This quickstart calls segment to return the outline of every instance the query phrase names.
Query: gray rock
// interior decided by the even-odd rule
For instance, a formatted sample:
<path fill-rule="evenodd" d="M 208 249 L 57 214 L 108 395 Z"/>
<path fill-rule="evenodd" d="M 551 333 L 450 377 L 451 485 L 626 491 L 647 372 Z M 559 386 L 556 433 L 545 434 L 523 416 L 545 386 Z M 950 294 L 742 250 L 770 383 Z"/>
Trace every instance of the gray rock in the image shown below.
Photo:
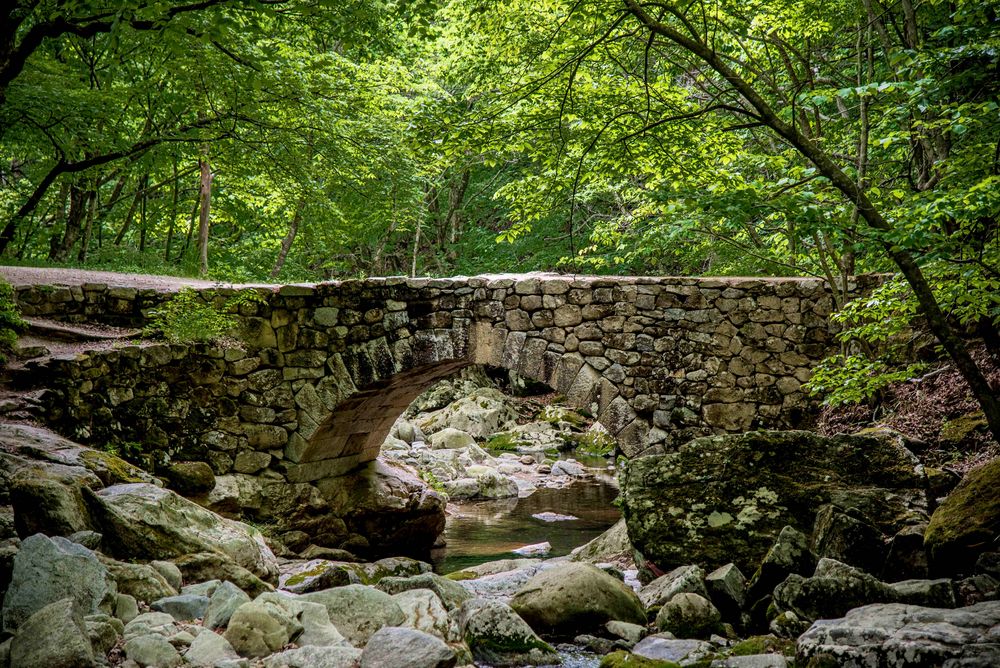
<path fill-rule="evenodd" d="M 239 655 L 245 657 L 264 657 L 278 651 L 304 631 L 303 626 L 292 611 L 275 601 L 255 600 L 238 607 L 232 616 L 224 637 Z"/>
<path fill-rule="evenodd" d="M 376 585 L 378 589 L 390 594 L 395 594 L 405 591 L 416 589 L 429 589 L 435 593 L 449 611 L 457 609 L 467 600 L 471 599 L 473 595 L 459 583 L 434 573 L 426 573 L 409 577 L 390 577 L 384 578 Z"/>
<path fill-rule="evenodd" d="M 645 611 L 637 595 L 623 583 L 591 564 L 572 562 L 565 562 L 538 573 L 515 594 L 510 605 L 534 630 L 542 632 L 575 634 L 602 627 L 607 621 L 616 620 L 642 624 L 646 622 Z"/>
<path fill-rule="evenodd" d="M 261 536 L 242 523 L 225 519 L 169 490 L 143 483 L 113 485 L 97 492 L 85 492 L 92 514 L 98 519 L 105 535 L 105 544 L 112 553 L 128 558 L 169 559 L 194 553 L 211 552 L 222 554 L 261 578 L 274 579 L 277 575 L 277 562 L 271 550 L 265 545 Z"/>
<path fill-rule="evenodd" d="M 360 664 L 361 668 L 453 668 L 457 661 L 456 653 L 438 637 L 412 628 L 386 626 L 378 630 L 368 641 L 361 656 Z"/>
<path fill-rule="evenodd" d="M 362 585 L 348 585 L 327 590 L 305 594 L 299 597 L 303 600 L 324 605 L 327 609 L 330 621 L 354 647 L 363 647 L 377 630 L 384 626 L 398 626 L 404 622 L 406 617 L 399 605 L 385 592 Z M 385 583 L 384 579 L 380 585 Z"/>
<path fill-rule="evenodd" d="M 121 620 L 102 614 L 88 616 L 84 620 L 91 646 L 96 657 L 104 657 L 117 642 L 119 638 L 123 633 L 124 626 Z"/>
<path fill-rule="evenodd" d="M 311 646 L 284 651 L 266 658 L 263 662 L 264 668 L 357 668 L 362 653 L 361 649 L 350 647 L 322 647 Z"/>
<path fill-rule="evenodd" d="M 632 653 L 645 658 L 678 663 L 691 663 L 703 658 L 714 652 L 716 648 L 708 642 L 686 639 L 675 639 L 668 633 L 650 635 L 641 641 L 632 648 Z"/>
<path fill-rule="evenodd" d="M 818 510 L 812 536 L 811 550 L 819 557 L 831 558 L 856 567 L 870 573 L 881 573 L 886 554 L 886 537 L 858 510 L 845 510 L 833 504 L 826 504 Z"/>
<path fill-rule="evenodd" d="M 76 602 L 82 615 L 112 611 L 116 595 L 115 584 L 108 571 L 91 550 L 61 537 L 50 538 L 39 533 L 25 539 L 14 558 L 10 584 L 4 599 L 2 613 L 4 630 L 14 630 L 34 613 L 47 605 L 68 597 Z"/>
<path fill-rule="evenodd" d="M 608 622 L 605 626 L 606 631 L 610 634 L 623 640 L 632 645 L 638 643 L 647 633 L 646 627 L 640 625 L 614 620 Z"/>
<path fill-rule="evenodd" d="M 647 609 L 663 605 L 677 594 L 687 592 L 697 594 L 708 599 L 709 594 L 704 583 L 704 571 L 696 565 L 678 567 L 654 580 L 642 588 L 639 593 L 639 598 Z"/>
<path fill-rule="evenodd" d="M 218 584 L 212 592 L 204 614 L 203 625 L 207 628 L 214 630 L 228 625 L 231 617 L 237 608 L 251 600 L 247 594 L 230 582 L 226 581 Z"/>
<path fill-rule="evenodd" d="M 173 563 L 168 561 L 154 560 L 149 565 L 161 575 L 172 588 L 178 591 L 182 588 L 182 574 L 179 568 Z"/>
<path fill-rule="evenodd" d="M 88 668 L 93 665 L 94 658 L 89 636 L 79 605 L 72 598 L 65 598 L 40 607 L 21 624 L 19 631 L 10 643 L 10 664 L 12 668 Z"/>
<path fill-rule="evenodd" d="M 465 448 L 476 444 L 472 435 L 464 431 L 450 427 L 446 427 L 430 436 L 430 446 L 435 449 L 452 449 Z"/>
<path fill-rule="evenodd" d="M 173 668 L 182 664 L 183 660 L 175 647 L 170 643 L 168 639 L 158 634 L 149 634 L 131 638 L 125 642 L 124 648 L 127 658 L 144 668 Z"/>
<path fill-rule="evenodd" d="M 781 529 L 776 540 L 764 557 L 759 567 L 748 584 L 748 598 L 751 603 L 771 593 L 774 588 L 792 574 L 804 575 L 812 572 L 817 562 L 808 545 L 808 539 L 806 535 L 790 526 L 786 526 Z"/>
<path fill-rule="evenodd" d="M 100 546 L 103 536 L 98 532 L 90 530 L 81 530 L 73 533 L 66 537 L 70 540 L 92 550 L 98 550 Z"/>
<path fill-rule="evenodd" d="M 150 606 L 151 610 L 170 614 L 176 621 L 186 621 L 204 618 L 209 602 L 208 597 L 192 594 L 182 594 L 174 596 L 166 597 L 152 602 Z"/>
<path fill-rule="evenodd" d="M 240 659 L 238 655 L 227 640 L 223 636 L 210 632 L 201 632 L 193 641 L 184 655 L 184 660 L 195 667 L 212 667 L 223 661 Z"/>
<path fill-rule="evenodd" d="M 808 578 L 793 574 L 775 588 L 773 603 L 778 612 L 791 611 L 801 620 L 808 622 L 821 618 L 828 619 L 842 616 L 850 609 L 877 602 L 897 602 L 900 596 L 895 590 L 870 575 L 859 570 L 831 559 L 821 559 L 813 576 Z"/>
<path fill-rule="evenodd" d="M 850 610 L 843 618 L 817 620 L 797 641 L 797 656 L 802 662 L 819 665 L 869 666 L 887 666 L 893 668 L 916 668 L 926 666 L 956 666 L 985 667 L 1000 665 L 1000 645 L 997 641 L 995 628 L 1000 622 L 1000 601 L 990 601 L 959 609 L 927 608 L 897 603 L 870 605 Z"/>
<path fill-rule="evenodd" d="M 303 631 L 292 639 L 300 646 L 349 646 L 348 642 L 332 622 L 325 606 L 319 603 L 304 600 L 300 597 L 275 592 L 263 594 L 254 600 L 257 603 L 274 605 L 282 608 L 301 625 Z"/>
<path fill-rule="evenodd" d="M 550 474 L 553 476 L 586 477 L 588 475 L 583 466 L 574 460 L 558 460 L 552 465 Z"/>
<path fill-rule="evenodd" d="M 119 561 L 99 555 L 100 560 L 107 568 L 117 585 L 118 592 L 133 596 L 138 601 L 149 603 L 161 598 L 176 595 L 177 591 L 160 573 L 150 565 Z"/>
<path fill-rule="evenodd" d="M 950 579 L 919 580 L 906 580 L 889 584 L 889 587 L 897 593 L 899 602 L 914 605 L 939 608 L 955 608 L 958 604 L 954 584 Z"/>
<path fill-rule="evenodd" d="M 131 595 L 119 593 L 116 598 L 116 602 L 114 608 L 114 615 L 125 624 L 131 622 L 138 614 L 138 605 L 136 599 Z"/>
<path fill-rule="evenodd" d="M 214 580 L 231 582 L 252 596 L 272 590 L 272 586 L 262 580 L 247 569 L 241 566 L 228 556 L 218 552 L 204 552 L 186 555 L 173 560 L 181 570 L 186 581 L 201 582 Z"/>
<path fill-rule="evenodd" d="M 720 567 L 705 577 L 704 583 L 710 599 L 719 610 L 725 620 L 738 620 L 741 611 L 746 603 L 746 580 L 735 564 L 730 563 Z"/>
<path fill-rule="evenodd" d="M 392 596 L 393 600 L 400 606 L 406 618 L 403 626 L 416 629 L 436 636 L 447 642 L 454 640 L 455 635 L 452 631 L 452 623 L 447 611 L 438 596 L 430 589 L 414 589 L 401 592 Z"/>
<path fill-rule="evenodd" d="M 222 581 L 217 579 L 213 579 L 185 586 L 181 588 L 180 593 L 206 596 L 210 598 L 218 587 L 221 585 Z"/>
<path fill-rule="evenodd" d="M 464 603 L 456 614 L 460 636 L 469 647 L 476 661 L 485 664 L 499 667 L 529 665 L 543 665 L 558 662 L 558 658 L 551 646 L 536 635 L 532 629 L 510 606 L 500 601 L 481 599 L 473 599 Z"/>
<path fill-rule="evenodd" d="M 126 640 L 136 637 L 153 633 L 169 637 L 176 633 L 178 629 L 176 622 L 171 616 L 165 613 L 157 612 L 147 612 L 139 615 L 125 625 L 124 632 L 124 636 Z"/>
<path fill-rule="evenodd" d="M 706 598 L 697 594 L 687 592 L 674 595 L 660 610 L 655 620 L 658 630 L 670 633 L 677 637 L 686 639 L 693 638 L 706 638 L 719 630 L 721 615 L 714 605 Z"/>

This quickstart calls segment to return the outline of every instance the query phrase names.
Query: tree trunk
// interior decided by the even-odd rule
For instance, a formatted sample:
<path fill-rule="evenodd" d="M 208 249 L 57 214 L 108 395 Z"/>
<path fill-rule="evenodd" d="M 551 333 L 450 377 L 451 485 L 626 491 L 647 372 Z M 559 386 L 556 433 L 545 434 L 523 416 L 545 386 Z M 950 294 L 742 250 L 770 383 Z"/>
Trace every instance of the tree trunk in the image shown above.
<path fill-rule="evenodd" d="M 209 157 L 209 147 L 205 145 L 202 150 L 199 162 L 200 174 L 200 206 L 198 240 L 199 276 L 208 276 L 208 249 L 212 180 L 213 176 L 210 168 Z"/>
<path fill-rule="evenodd" d="M 172 202 L 164 253 L 164 262 L 170 263 L 170 255 L 177 215 L 179 200 L 179 182 L 176 155 L 173 164 L 173 189 Z"/>
<path fill-rule="evenodd" d="M 130 228 L 133 218 L 141 200 L 143 188 L 142 187 L 143 179 L 140 179 L 137 184 L 137 188 L 122 225 L 113 242 L 115 246 L 120 246 L 126 234 Z"/>
<path fill-rule="evenodd" d="M 49 259 L 58 262 L 63 262 L 68 258 L 69 254 L 79 237 L 90 205 L 90 198 L 96 194 L 92 191 L 82 189 L 73 183 L 70 187 L 70 208 L 66 219 L 66 223 L 62 240 L 50 245 Z"/>
<path fill-rule="evenodd" d="M 278 256 L 270 274 L 270 278 L 275 279 L 279 274 L 285 262 L 288 253 L 295 239 L 297 233 L 305 203 L 305 195 L 303 194 L 299 199 L 290 224 L 288 231 L 282 241 Z"/>
<path fill-rule="evenodd" d="M 147 235 L 147 215 L 148 193 L 148 189 L 149 173 L 143 176 L 142 185 L 142 196 L 140 206 L 140 237 L 139 250 L 140 254 L 145 251 Z"/>
<path fill-rule="evenodd" d="M 77 260 L 81 263 L 86 262 L 89 247 L 92 234 L 93 225 L 97 212 L 98 199 L 97 194 L 97 179 L 95 176 L 94 190 L 90 199 L 86 220 L 82 235 L 80 247 Z"/>

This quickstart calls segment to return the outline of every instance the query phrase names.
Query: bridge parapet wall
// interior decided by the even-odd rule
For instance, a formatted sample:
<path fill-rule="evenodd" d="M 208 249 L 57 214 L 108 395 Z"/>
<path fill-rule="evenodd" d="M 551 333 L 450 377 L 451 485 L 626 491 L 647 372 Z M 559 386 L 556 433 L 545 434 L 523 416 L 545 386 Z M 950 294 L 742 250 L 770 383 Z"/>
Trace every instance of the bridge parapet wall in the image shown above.
<path fill-rule="evenodd" d="M 50 421 L 65 433 L 90 443 L 139 442 L 158 454 L 209 461 L 219 476 L 233 471 L 299 483 L 329 479 L 374 458 L 397 415 L 427 386 L 469 364 L 488 364 L 512 370 L 553 387 L 575 405 L 591 411 L 618 439 L 623 453 L 631 457 L 653 446 L 669 447 L 705 433 L 800 426 L 809 404 L 800 387 L 832 342 L 828 318 L 833 301 L 823 281 L 803 279 L 598 278 L 542 275 L 430 279 L 387 278 L 298 286 L 239 288 L 260 290 L 266 302 L 241 306 L 241 348 L 206 345 L 151 345 L 110 350 L 74 359 L 54 359 L 38 371 L 51 389 L 46 404 Z M 16 292 L 26 314 L 138 326 L 169 293 L 98 285 L 20 287 Z M 207 299 L 225 301 L 229 288 L 203 292 Z"/>

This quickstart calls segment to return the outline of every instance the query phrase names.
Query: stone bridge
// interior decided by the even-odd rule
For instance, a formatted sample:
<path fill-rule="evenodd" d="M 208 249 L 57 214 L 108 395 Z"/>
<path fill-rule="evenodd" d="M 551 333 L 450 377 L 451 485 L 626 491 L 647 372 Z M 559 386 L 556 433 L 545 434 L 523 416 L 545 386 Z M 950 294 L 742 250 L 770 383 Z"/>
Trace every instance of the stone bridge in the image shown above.
<path fill-rule="evenodd" d="M 119 347 L 78 356 L 54 357 L 31 368 L 32 377 L 47 388 L 42 400 L 47 421 L 68 436 L 89 444 L 142 444 L 144 452 L 208 461 L 219 476 L 233 471 L 299 483 L 336 477 L 374 459 L 393 423 L 413 399 L 434 382 L 474 363 L 505 368 L 554 388 L 573 406 L 590 412 L 618 441 L 621 454 L 632 457 L 655 445 L 667 447 L 705 433 L 799 426 L 809 404 L 800 387 L 832 342 L 827 317 L 833 305 L 828 285 L 813 279 L 670 278 L 621 278 L 530 275 L 435 279 L 384 278 L 305 285 L 200 289 L 200 298 L 221 305 L 238 290 L 257 290 L 264 300 L 240 306 L 239 346 L 160 344 Z M 171 292 L 85 283 L 65 286 L 19 285 L 15 293 L 25 315 L 140 327 Z"/>

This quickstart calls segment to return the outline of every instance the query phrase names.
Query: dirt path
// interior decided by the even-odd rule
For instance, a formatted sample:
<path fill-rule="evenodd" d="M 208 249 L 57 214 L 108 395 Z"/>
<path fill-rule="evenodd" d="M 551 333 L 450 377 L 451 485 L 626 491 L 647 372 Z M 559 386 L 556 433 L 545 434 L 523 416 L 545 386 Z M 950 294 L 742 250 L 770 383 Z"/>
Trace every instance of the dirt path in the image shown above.
<path fill-rule="evenodd" d="M 45 268 L 10 266 L 0 266 L 0 275 L 13 285 L 37 285 L 41 284 L 74 285 L 85 283 L 101 283 L 121 287 L 175 291 L 185 286 L 198 287 L 228 287 L 234 284 L 180 277 L 122 273 L 65 268 Z"/>

